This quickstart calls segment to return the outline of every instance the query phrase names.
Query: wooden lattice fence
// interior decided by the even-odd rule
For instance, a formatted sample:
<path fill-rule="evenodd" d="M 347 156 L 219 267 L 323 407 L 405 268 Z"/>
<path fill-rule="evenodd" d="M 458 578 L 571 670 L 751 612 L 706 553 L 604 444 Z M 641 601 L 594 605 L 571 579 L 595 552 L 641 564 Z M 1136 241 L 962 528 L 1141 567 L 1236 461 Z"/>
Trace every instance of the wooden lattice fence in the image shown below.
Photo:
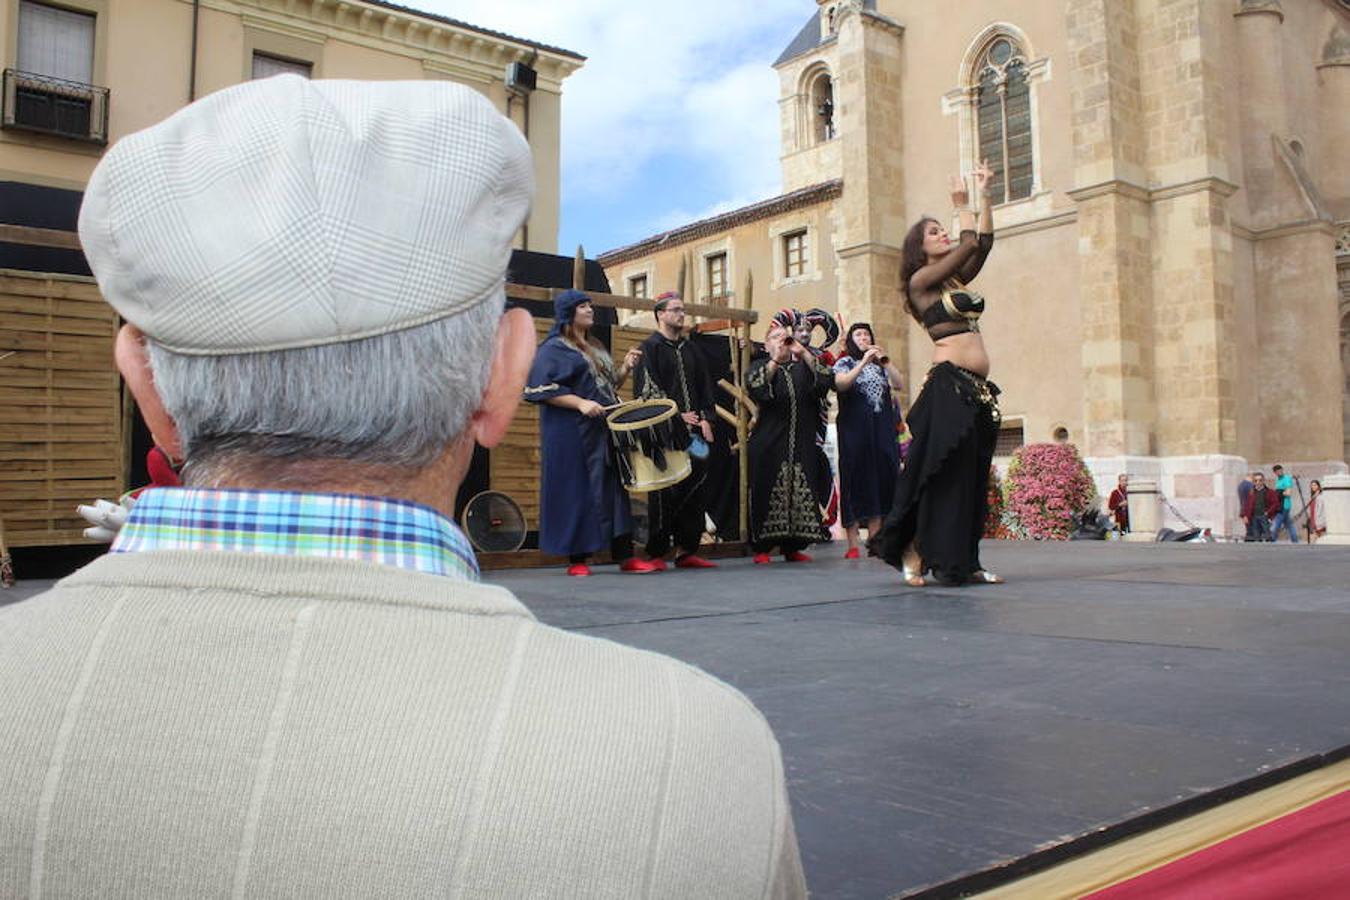
<path fill-rule="evenodd" d="M 127 410 L 112 355 L 118 321 L 114 310 L 103 301 L 92 278 L 0 269 L 0 515 L 10 547 L 81 544 L 84 523 L 75 512 L 76 505 L 99 497 L 115 499 L 125 490 Z"/>

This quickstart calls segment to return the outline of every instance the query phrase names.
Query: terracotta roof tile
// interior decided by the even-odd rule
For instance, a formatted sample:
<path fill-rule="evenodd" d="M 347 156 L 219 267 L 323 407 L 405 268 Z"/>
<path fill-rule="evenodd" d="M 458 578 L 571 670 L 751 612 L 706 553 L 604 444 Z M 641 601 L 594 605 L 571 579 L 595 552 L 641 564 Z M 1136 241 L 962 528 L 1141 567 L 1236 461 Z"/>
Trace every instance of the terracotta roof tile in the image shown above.
<path fill-rule="evenodd" d="M 843 180 L 836 179 L 803 188 L 670 230 L 628 245 L 601 253 L 595 258 L 605 267 L 643 256 L 655 251 L 678 245 L 793 210 L 838 198 L 842 194 Z"/>

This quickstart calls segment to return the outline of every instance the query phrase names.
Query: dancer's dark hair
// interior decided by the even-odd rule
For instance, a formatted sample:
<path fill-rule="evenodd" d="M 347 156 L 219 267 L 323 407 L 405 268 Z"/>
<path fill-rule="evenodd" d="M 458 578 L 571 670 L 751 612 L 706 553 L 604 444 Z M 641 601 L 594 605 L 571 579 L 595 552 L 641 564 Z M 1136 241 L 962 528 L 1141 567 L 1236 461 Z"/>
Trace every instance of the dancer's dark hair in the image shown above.
<path fill-rule="evenodd" d="M 908 231 L 902 244 L 902 257 L 900 271 L 901 289 L 906 310 L 916 321 L 922 323 L 921 317 L 910 297 L 910 281 L 914 274 L 927 264 L 927 256 L 923 247 L 925 230 L 928 223 L 938 221 L 930 216 L 923 216 Z"/>

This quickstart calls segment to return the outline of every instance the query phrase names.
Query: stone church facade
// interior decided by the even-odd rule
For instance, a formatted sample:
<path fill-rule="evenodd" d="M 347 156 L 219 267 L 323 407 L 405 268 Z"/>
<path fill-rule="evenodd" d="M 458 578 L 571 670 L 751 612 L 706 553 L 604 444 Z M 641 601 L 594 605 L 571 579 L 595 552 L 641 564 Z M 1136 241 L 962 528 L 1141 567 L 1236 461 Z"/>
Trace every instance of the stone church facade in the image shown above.
<path fill-rule="evenodd" d="M 782 196 L 610 251 L 600 256 L 616 292 L 656 293 L 674 287 L 681 260 L 694 259 L 691 296 L 735 304 L 747 270 L 755 274 L 754 306 L 763 317 L 782 306 L 820 306 L 872 324 L 917 387 L 932 353 L 927 337 L 902 311 L 898 280 L 900 246 L 907 227 L 925 213 L 950 222 L 947 177 L 987 157 L 996 171 L 995 248 L 977 284 L 990 303 L 982 325 L 1004 401 L 1003 448 L 1066 437 L 1079 446 L 1105 491 L 1120 472 L 1157 478 L 1162 492 L 1186 518 L 1225 534 L 1236 531 L 1236 483 L 1245 471 L 1279 462 L 1307 479 L 1344 469 L 1350 450 L 1350 59 L 1350 3 L 1339 0 L 1066 0 L 1032 3 L 1008 0 L 922 5 L 890 0 L 818 0 L 816 13 L 774 64 L 780 78 Z"/>

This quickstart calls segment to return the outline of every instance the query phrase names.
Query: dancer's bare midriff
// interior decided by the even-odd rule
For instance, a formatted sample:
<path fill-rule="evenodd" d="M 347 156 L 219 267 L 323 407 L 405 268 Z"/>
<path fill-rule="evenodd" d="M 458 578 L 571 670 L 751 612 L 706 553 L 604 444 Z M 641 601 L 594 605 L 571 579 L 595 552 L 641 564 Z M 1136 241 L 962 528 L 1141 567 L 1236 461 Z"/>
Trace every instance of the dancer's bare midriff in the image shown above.
<path fill-rule="evenodd" d="M 934 351 L 933 360 L 934 364 L 948 362 L 986 378 L 990 370 L 990 361 L 981 335 L 976 332 L 966 332 L 937 339 L 934 343 Z"/>

